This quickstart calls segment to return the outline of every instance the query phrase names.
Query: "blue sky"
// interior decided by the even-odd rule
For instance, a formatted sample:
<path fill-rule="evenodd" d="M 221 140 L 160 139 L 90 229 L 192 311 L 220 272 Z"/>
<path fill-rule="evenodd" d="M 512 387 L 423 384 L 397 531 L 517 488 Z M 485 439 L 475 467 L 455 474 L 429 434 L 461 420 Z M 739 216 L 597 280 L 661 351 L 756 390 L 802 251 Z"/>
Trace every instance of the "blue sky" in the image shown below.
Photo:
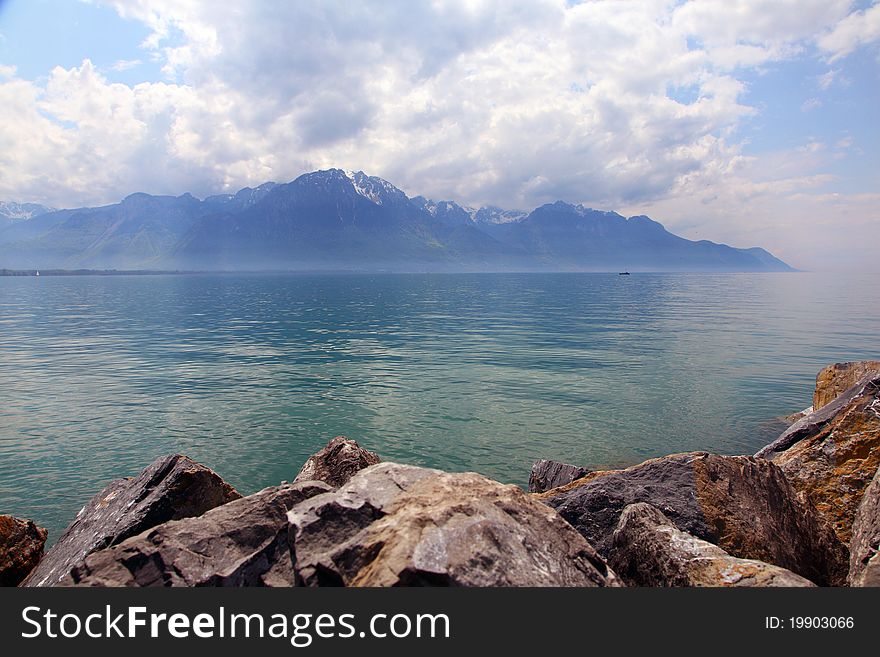
<path fill-rule="evenodd" d="M 111 7 L 66 0 L 0 0 L 0 62 L 15 65 L 19 76 L 33 80 L 45 78 L 56 65 L 66 68 L 78 66 L 87 58 L 107 74 L 109 80 L 130 84 L 162 79 L 160 60 L 140 47 L 152 31 L 142 22 L 124 19 Z M 131 62 L 131 68 L 119 71 L 112 68 L 119 62 Z"/>
<path fill-rule="evenodd" d="M 829 164 L 828 170 L 841 178 L 825 187 L 851 193 L 878 188 L 878 147 L 880 143 L 877 115 L 880 110 L 880 68 L 876 49 L 864 49 L 851 54 L 843 61 L 830 68 L 818 54 L 776 64 L 764 71 L 743 75 L 748 88 L 742 101 L 759 109 L 759 114 L 741 123 L 738 134 L 745 142 L 744 153 L 757 155 L 778 150 L 795 148 L 811 140 L 833 145 L 848 139 L 859 146 L 848 150 L 846 156 Z M 837 72 L 826 90 L 822 88 L 822 78 L 831 70 Z"/>
<path fill-rule="evenodd" d="M 880 229 L 880 5 L 842 0 L 580 2 L 541 0 L 525 3 L 454 0 L 445 3 L 316 1 L 308 3 L 253 1 L 219 5 L 198 0 L 79 2 L 75 0 L 0 0 L 0 199 L 43 202 L 59 207 L 112 202 L 134 191 L 203 196 L 272 180 L 285 181 L 312 169 L 339 166 L 386 177 L 411 195 L 528 209 L 557 199 L 654 217 L 679 234 L 742 246 L 763 245 L 798 267 L 877 269 L 876 245 Z"/>

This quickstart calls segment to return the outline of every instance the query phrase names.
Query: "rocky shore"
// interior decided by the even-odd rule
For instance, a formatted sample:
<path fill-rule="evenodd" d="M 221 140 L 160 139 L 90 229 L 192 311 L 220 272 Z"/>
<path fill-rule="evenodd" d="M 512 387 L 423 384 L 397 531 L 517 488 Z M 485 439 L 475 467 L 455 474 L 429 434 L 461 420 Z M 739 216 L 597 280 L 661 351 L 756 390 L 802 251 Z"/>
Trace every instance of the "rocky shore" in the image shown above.
<path fill-rule="evenodd" d="M 669 455 L 621 470 L 595 470 L 544 459 L 534 463 L 527 492 L 472 473 L 456 473 L 386 462 L 348 438 L 338 437 L 307 461 L 295 478 L 244 498 L 215 472 L 179 454 L 159 458 L 136 477 L 113 481 L 87 503 L 51 549 L 43 554 L 47 533 L 31 521 L 0 515 L 0 586 L 601 586 L 743 586 L 747 587 L 880 586 L 880 361 L 833 364 L 819 373 L 812 405 L 778 439 L 752 456 L 725 456 L 700 452 Z"/>

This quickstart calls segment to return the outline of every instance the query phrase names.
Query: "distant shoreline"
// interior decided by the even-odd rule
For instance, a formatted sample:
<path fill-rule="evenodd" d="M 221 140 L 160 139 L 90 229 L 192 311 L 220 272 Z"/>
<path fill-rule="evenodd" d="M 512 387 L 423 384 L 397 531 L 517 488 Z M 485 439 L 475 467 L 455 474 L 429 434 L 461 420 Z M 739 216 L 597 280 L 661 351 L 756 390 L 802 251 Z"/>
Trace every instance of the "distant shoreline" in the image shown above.
<path fill-rule="evenodd" d="M 38 269 L 23 270 L 15 269 L 5 269 L 0 269 L 0 276 L 101 276 L 124 275 L 169 275 L 182 274 L 205 273 L 203 272 L 172 271 L 156 270 L 104 270 L 82 269 L 71 270 L 61 269 Z"/>
<path fill-rule="evenodd" d="M 347 270 L 315 269 L 289 270 L 147 270 L 55 269 L 18 269 L 0 268 L 0 277 L 87 276 L 158 276 L 181 275 L 239 275 L 284 274 L 310 275 L 314 274 L 333 275 L 362 275 L 415 274 L 598 274 L 617 275 L 621 273 L 614 270 L 461 270 L 442 271 L 438 270 L 415 271 L 411 270 Z M 627 273 L 636 274 L 744 274 L 803 273 L 804 270 L 793 269 L 786 271 L 698 270 L 669 270 L 633 271 Z"/>

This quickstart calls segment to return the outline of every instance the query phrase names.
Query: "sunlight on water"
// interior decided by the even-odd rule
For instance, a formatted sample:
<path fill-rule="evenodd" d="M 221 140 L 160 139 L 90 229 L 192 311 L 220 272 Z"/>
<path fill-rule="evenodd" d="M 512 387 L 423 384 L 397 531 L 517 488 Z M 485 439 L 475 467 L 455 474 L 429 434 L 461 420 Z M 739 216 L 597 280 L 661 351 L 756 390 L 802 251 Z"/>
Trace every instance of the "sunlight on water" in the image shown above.
<path fill-rule="evenodd" d="M 114 477 L 133 475 L 160 454 L 180 451 L 212 467 L 245 494 L 294 477 L 304 459 L 334 435 L 346 434 L 391 460 L 455 470 L 474 470 L 503 481 L 525 484 L 533 459 L 553 458 L 592 467 L 626 465 L 666 453 L 701 449 L 726 453 L 752 453 L 780 432 L 778 417 L 809 406 L 815 372 L 829 362 L 880 357 L 880 277 L 803 274 L 641 274 L 628 277 L 596 274 L 490 275 L 314 275 L 0 278 L 0 512 L 33 518 L 57 537 L 87 499 Z"/>

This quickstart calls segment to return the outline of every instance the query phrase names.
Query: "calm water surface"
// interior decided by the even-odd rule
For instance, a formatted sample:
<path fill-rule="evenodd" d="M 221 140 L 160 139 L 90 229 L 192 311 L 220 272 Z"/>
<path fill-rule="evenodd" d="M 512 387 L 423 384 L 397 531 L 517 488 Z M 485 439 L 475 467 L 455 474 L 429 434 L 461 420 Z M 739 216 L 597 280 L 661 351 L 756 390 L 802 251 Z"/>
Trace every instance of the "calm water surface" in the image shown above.
<path fill-rule="evenodd" d="M 457 471 L 475 470 L 502 481 L 525 484 L 533 459 L 552 458 L 594 467 L 627 465 L 674 451 L 707 450 L 723 453 L 752 453 L 780 432 L 778 417 L 809 406 L 813 377 L 828 362 L 880 357 L 880 277 L 813 274 L 637 274 L 627 277 L 598 274 L 496 274 L 490 275 L 245 275 L 0 278 L 0 512 L 35 518 L 55 539 L 87 499 L 113 478 L 133 474 L 161 454 L 180 451 L 214 468 L 244 494 L 293 477 L 307 456 L 336 434 L 349 435 L 388 459 Z"/>

